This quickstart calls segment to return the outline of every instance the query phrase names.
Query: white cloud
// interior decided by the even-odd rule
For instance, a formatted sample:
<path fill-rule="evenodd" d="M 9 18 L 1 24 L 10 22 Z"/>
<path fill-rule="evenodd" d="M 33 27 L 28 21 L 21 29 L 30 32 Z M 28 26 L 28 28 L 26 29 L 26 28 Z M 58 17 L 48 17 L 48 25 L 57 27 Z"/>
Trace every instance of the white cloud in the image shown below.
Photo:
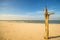
<path fill-rule="evenodd" d="M 8 13 L 10 14 L 7 13 L 3 13 L 3 15 L 1 12 L 0 16 L 0 20 L 43 20 L 44 18 L 44 16 L 43 11 L 38 11 L 34 12 L 30 12 L 23 15 L 19 14 L 19 15 L 14 14 L 10 13 L 12 14 Z M 53 15 L 52 15 L 48 18 L 51 20 L 60 20 L 60 14 L 55 14 Z M 37 16 L 35 15 L 38 14 Z M 51 12 L 51 11 L 50 10 L 50 12 Z M 33 14 L 34 14 L 34 15 L 33 16 Z"/>
<path fill-rule="evenodd" d="M 34 13 L 43 14 L 44 14 L 44 11 L 37 11 Z M 53 10 L 48 10 L 48 12 L 56 12 Z"/>
<path fill-rule="evenodd" d="M 48 10 L 48 12 L 54 12 L 54 10 Z"/>
<path fill-rule="evenodd" d="M 8 14 L 0 14 L 0 20 L 43 20 L 44 18 L 44 16 L 37 16 L 25 15 L 20 15 Z M 52 15 L 48 18 L 51 20 L 60 20 L 60 15 L 58 15 L 54 14 L 56 15 Z"/>
<path fill-rule="evenodd" d="M 32 20 L 36 19 L 35 20 L 39 18 L 34 17 L 36 16 L 24 15 L 19 15 L 7 14 L 0 14 L 0 20 Z"/>
<path fill-rule="evenodd" d="M 60 14 L 55 14 L 53 15 L 52 15 L 49 17 L 51 21 L 52 20 L 60 20 Z"/>
<path fill-rule="evenodd" d="M 42 11 L 36 11 L 36 13 L 40 14 L 44 12 Z"/>

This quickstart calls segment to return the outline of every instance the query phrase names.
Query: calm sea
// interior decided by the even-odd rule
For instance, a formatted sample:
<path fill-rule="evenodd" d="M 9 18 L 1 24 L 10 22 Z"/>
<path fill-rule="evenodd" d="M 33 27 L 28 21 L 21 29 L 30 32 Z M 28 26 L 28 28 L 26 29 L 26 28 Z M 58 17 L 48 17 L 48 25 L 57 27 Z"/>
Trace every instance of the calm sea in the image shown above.
<path fill-rule="evenodd" d="M 21 22 L 33 23 L 45 23 L 45 21 L 43 20 L 0 20 L 1 21 L 10 21 Z M 60 24 L 60 20 L 49 20 L 49 23 L 52 24 Z"/>

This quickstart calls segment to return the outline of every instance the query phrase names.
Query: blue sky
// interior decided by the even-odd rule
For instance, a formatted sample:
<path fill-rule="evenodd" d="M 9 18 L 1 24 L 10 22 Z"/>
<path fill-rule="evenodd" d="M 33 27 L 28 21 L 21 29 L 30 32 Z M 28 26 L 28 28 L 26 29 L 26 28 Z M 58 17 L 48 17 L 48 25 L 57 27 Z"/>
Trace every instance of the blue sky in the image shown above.
<path fill-rule="evenodd" d="M 47 6 L 48 12 L 55 12 L 55 14 L 50 16 L 50 20 L 60 20 L 60 5 L 59 7 L 60 3 L 60 0 L 0 0 L 0 20 L 43 20 L 44 19 L 44 15 L 43 11 L 45 4 Z"/>

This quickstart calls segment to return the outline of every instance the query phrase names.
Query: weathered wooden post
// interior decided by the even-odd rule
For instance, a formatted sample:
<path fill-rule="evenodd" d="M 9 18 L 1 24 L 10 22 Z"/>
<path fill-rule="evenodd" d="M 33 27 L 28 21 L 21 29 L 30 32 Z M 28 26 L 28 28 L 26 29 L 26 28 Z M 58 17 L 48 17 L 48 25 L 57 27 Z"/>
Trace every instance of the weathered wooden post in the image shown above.
<path fill-rule="evenodd" d="M 49 17 L 51 14 L 55 14 L 53 13 L 48 13 L 46 6 L 44 9 L 45 21 L 45 38 L 44 36 L 45 40 L 48 40 L 49 38 Z"/>
<path fill-rule="evenodd" d="M 47 40 L 48 40 L 49 34 L 49 16 L 46 6 L 44 9 L 45 21 L 45 37 L 43 37 Z"/>

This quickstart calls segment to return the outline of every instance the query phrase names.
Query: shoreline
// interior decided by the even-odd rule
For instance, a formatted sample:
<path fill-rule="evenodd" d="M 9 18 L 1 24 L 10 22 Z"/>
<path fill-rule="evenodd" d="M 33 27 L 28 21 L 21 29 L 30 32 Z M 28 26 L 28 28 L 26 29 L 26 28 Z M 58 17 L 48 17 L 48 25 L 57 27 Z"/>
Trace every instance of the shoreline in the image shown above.
<path fill-rule="evenodd" d="M 18 21 L 20 22 L 16 21 L 12 21 L 8 20 L 8 21 L 7 20 L 5 21 L 4 20 L 0 21 L 1 22 L 10 22 L 22 23 L 28 23 L 39 24 L 44 24 L 46 23 L 42 23 L 30 22 Z M 51 24 L 60 24 L 60 23 L 48 23 Z"/>

